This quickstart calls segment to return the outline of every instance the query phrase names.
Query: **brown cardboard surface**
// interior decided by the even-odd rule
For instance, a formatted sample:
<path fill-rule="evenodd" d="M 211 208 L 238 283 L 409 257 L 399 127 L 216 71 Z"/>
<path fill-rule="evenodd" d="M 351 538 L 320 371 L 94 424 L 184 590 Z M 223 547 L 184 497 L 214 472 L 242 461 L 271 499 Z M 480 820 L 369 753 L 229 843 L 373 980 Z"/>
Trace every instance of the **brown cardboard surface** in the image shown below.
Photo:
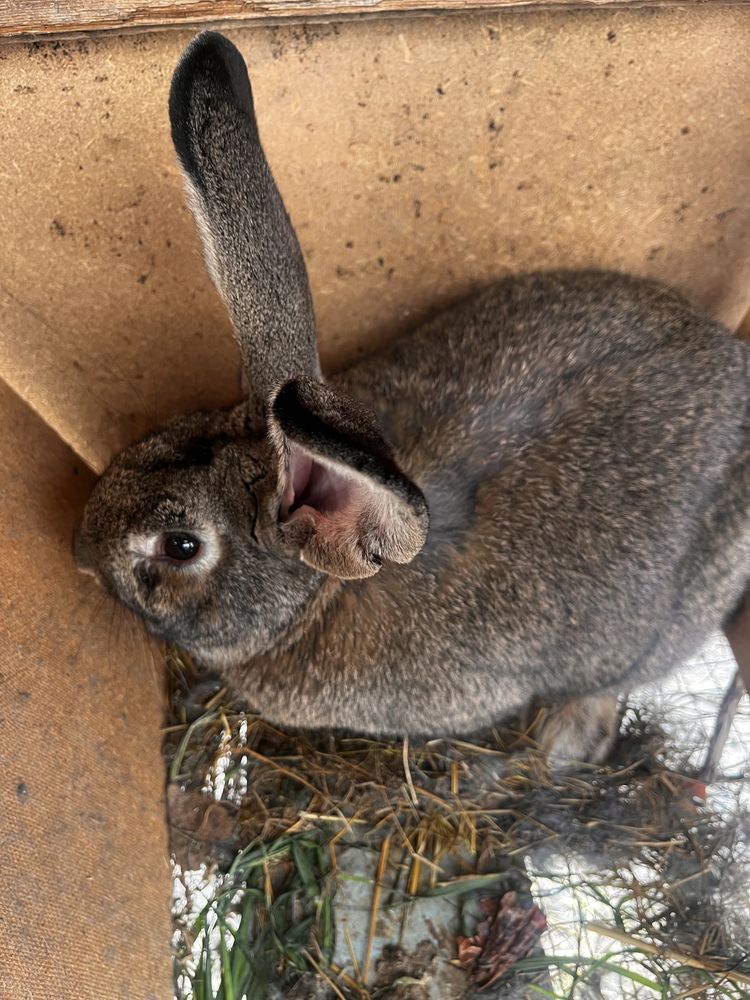
<path fill-rule="evenodd" d="M 326 366 L 340 364 L 497 275 L 535 267 L 603 265 L 654 275 L 679 285 L 714 315 L 736 325 L 750 303 L 750 8 L 704 6 L 682 9 L 510 14 L 360 21 L 314 27 L 244 28 L 229 33 L 249 60 L 264 141 L 307 256 Z M 223 309 L 205 275 L 170 145 L 165 104 L 170 75 L 189 32 L 29 45 L 17 43 L 0 48 L 0 122 L 6 154 L 0 177 L 0 374 L 94 467 L 101 467 L 115 448 L 168 414 L 231 400 L 238 390 L 237 360 Z"/>
<path fill-rule="evenodd" d="M 164 1000 L 171 995 L 169 945 L 169 879 L 163 811 L 163 767 L 160 751 L 161 702 L 155 669 L 142 640 L 112 619 L 110 607 L 90 592 L 73 568 L 70 550 L 72 523 L 91 485 L 91 475 L 53 433 L 7 388 L 0 385 L 0 521 L 2 525 L 0 613 L 0 848 L 2 879 L 0 914 L 0 996 L 6 1000 Z"/>

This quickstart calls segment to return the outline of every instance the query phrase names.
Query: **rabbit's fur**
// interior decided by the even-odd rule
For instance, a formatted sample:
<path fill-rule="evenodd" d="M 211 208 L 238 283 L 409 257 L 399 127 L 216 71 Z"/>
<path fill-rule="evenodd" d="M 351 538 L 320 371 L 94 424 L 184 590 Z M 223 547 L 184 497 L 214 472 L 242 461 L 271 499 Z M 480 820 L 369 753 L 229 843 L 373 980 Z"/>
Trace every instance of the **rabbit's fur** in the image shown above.
<path fill-rule="evenodd" d="M 660 675 L 692 654 L 735 608 L 746 587 L 750 562 L 747 347 L 672 291 L 652 281 L 597 271 L 542 273 L 504 279 L 373 357 L 322 383 L 311 303 L 302 255 L 260 147 L 244 62 L 226 38 L 207 32 L 191 43 L 175 73 L 169 106 L 173 133 L 211 274 L 234 320 L 249 397 L 232 411 L 192 415 L 175 420 L 118 454 L 97 485 L 87 507 L 77 546 L 78 562 L 143 618 L 151 631 L 195 653 L 272 721 L 306 727 L 343 727 L 374 733 L 443 733 L 475 730 L 534 702 L 586 698 L 567 713 L 572 725 L 561 743 L 571 755 L 601 756 L 602 734 L 612 729 L 613 692 Z M 187 529 L 203 542 L 196 562 L 172 563 L 159 553 L 161 532 Z"/>

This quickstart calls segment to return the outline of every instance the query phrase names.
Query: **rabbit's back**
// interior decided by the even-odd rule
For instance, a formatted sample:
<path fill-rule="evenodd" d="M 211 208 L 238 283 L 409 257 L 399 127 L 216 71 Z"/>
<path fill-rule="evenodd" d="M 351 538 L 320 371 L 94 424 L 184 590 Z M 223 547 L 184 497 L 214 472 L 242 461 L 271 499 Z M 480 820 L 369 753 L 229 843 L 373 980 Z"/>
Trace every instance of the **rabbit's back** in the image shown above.
<path fill-rule="evenodd" d="M 747 347 L 695 310 L 676 293 L 655 283 L 613 274 L 591 272 L 529 275 L 499 283 L 340 377 L 342 384 L 374 406 L 398 447 L 400 461 L 422 486 L 432 509 L 431 533 L 423 553 L 409 566 L 391 568 L 364 584 L 361 598 L 380 622 L 375 641 L 389 649 L 388 628 L 397 628 L 400 643 L 393 656 L 423 664 L 423 674 L 445 692 L 459 667 L 467 689 L 497 682 L 511 709 L 531 695 L 577 693 L 650 675 L 687 657 L 719 625 L 745 587 L 750 553 Z M 485 701 L 488 716 L 500 713 Z"/>
<path fill-rule="evenodd" d="M 555 428 L 558 422 L 555 404 L 569 411 L 572 391 L 579 385 L 597 386 L 604 392 L 654 391 L 653 374 L 644 363 L 660 364 L 675 393 L 664 399 L 672 423 L 692 420 L 707 393 L 723 398 L 729 415 L 725 425 L 729 448 L 736 450 L 732 427 L 747 401 L 746 345 L 734 339 L 722 325 L 707 319 L 676 291 L 657 282 L 607 271 L 560 271 L 514 276 L 499 282 L 441 314 L 414 333 L 402 337 L 382 351 L 339 374 L 335 380 L 374 407 L 397 447 L 419 466 L 433 462 L 432 439 L 439 443 L 434 460 L 437 465 L 459 452 L 485 466 L 477 441 L 497 447 L 497 436 L 519 443 Z"/>

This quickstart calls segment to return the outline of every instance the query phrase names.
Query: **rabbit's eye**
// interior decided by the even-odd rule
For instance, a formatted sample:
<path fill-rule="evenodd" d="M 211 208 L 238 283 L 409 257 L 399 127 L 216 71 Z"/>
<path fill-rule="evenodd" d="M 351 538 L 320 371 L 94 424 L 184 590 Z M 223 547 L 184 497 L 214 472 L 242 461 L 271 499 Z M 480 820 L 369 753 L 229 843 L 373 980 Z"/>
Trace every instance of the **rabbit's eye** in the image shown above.
<path fill-rule="evenodd" d="M 182 562 L 189 561 L 197 556 L 201 547 L 201 543 L 199 539 L 188 533 L 173 532 L 164 536 L 162 542 L 162 549 L 165 556 L 169 559 Z"/>

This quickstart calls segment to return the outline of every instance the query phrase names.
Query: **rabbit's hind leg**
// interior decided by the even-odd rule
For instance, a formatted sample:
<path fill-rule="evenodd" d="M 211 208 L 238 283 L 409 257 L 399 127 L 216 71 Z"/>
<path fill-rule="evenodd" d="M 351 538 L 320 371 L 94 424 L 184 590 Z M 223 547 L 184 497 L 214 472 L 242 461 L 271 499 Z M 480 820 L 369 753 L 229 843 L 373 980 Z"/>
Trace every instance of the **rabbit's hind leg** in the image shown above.
<path fill-rule="evenodd" d="M 551 705 L 535 706 L 527 732 L 545 753 L 552 767 L 558 768 L 574 762 L 601 763 L 610 752 L 618 734 L 622 714 L 617 696 L 609 693 L 585 696 Z"/>

